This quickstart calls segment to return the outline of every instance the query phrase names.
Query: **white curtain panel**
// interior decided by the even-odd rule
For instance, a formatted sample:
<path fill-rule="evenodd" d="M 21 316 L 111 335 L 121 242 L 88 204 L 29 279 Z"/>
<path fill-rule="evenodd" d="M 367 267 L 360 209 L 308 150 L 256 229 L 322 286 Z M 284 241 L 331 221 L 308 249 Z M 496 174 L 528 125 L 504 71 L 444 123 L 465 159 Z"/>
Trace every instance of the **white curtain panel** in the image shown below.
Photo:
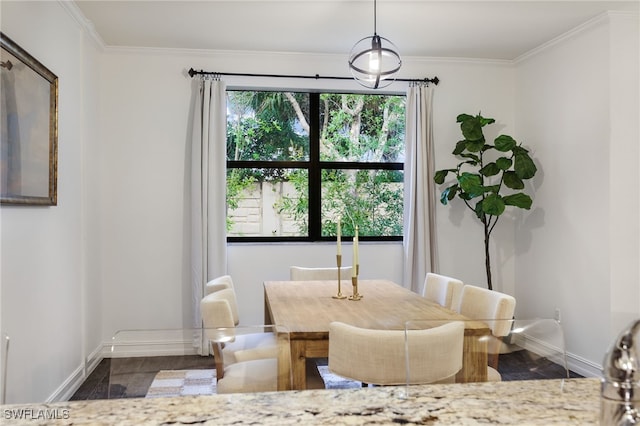
<path fill-rule="evenodd" d="M 192 289 L 193 326 L 200 329 L 202 325 L 200 307 L 200 302 L 204 295 L 205 284 L 211 279 L 226 274 L 227 266 L 226 238 L 226 87 L 223 81 L 206 76 L 196 79 L 194 86 L 194 98 L 191 161 L 191 238 Z"/>
<path fill-rule="evenodd" d="M 407 94 L 405 155 L 404 230 L 404 286 L 421 294 L 426 272 L 436 272 L 437 258 L 435 232 L 435 213 L 434 209 L 435 191 L 435 185 L 433 181 L 434 165 L 434 156 L 432 122 L 432 111 L 433 87 L 422 84 L 414 84 L 409 87 Z"/>

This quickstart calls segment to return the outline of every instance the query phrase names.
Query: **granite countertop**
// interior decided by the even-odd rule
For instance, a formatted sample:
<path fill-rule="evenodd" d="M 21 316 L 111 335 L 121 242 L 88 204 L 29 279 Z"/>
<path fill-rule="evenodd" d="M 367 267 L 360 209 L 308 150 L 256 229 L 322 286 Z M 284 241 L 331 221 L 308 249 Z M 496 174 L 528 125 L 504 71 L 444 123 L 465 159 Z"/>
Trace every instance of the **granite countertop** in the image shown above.
<path fill-rule="evenodd" d="M 506 425 L 597 425 L 600 402 L 600 381 L 596 379 L 570 379 L 568 380 L 512 381 L 506 382 L 416 386 L 409 388 L 409 396 L 405 398 L 405 387 L 382 387 L 340 390 L 317 390 L 163 398 L 78 401 L 43 404 L 2 406 L 1 423 L 5 420 L 8 424 L 91 425 L 205 424 L 210 425 L 287 425 L 292 424 L 325 425 L 396 424 L 423 425 L 457 425 L 497 424 Z M 16 418 L 22 414 L 22 422 Z"/>

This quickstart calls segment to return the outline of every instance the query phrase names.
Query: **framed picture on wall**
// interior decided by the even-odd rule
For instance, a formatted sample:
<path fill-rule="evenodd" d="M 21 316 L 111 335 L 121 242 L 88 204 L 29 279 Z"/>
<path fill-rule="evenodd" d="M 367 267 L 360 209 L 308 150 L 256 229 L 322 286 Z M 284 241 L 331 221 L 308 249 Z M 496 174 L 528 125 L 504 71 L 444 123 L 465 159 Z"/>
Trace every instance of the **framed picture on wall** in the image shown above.
<path fill-rule="evenodd" d="M 0 203 L 5 204 L 42 205 L 52 206 L 57 204 L 57 161 L 58 77 L 4 34 L 0 32 L 0 72 L 1 76 L 0 107 L 0 147 Z"/>

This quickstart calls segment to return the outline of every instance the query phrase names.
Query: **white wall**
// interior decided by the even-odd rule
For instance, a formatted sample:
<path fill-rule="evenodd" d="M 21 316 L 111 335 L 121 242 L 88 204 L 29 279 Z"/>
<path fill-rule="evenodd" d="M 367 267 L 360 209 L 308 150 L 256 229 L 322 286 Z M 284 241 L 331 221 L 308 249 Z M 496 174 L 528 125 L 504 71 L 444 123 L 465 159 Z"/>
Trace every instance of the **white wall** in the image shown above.
<path fill-rule="evenodd" d="M 101 50 L 94 38 L 84 31 L 82 42 L 82 115 L 79 121 L 82 132 L 82 152 L 83 156 L 82 169 L 82 220 L 83 249 L 81 255 L 83 285 L 81 294 L 83 302 L 81 327 L 83 328 L 84 343 L 82 355 L 85 362 L 84 376 L 89 373 L 99 359 L 98 355 L 102 349 L 103 337 L 101 331 L 103 305 L 101 299 L 102 288 L 100 256 L 100 221 L 104 213 L 100 206 L 101 197 L 99 160 L 101 153 L 101 142 L 98 131 L 98 120 L 100 113 L 97 100 L 99 96 L 98 80 L 100 74 L 99 59 Z"/>
<path fill-rule="evenodd" d="M 611 145 L 609 165 L 611 182 L 609 195 L 611 220 L 610 253 L 611 271 L 610 275 L 611 289 L 611 332 L 614 336 L 631 321 L 638 319 L 640 312 L 640 273 L 638 267 L 640 236 L 640 194 L 636 191 L 631 190 L 640 180 L 638 165 L 640 154 L 640 62 L 639 58 L 640 42 L 638 15 L 611 14 L 610 19 L 610 62 L 609 66 L 610 106 L 610 135 Z"/>
<path fill-rule="evenodd" d="M 1 273 L 1 328 L 11 339 L 8 366 L 6 402 L 27 402 L 68 397 L 68 381 L 83 374 L 86 347 L 84 337 L 92 332 L 95 337 L 95 322 L 85 322 L 85 307 L 98 301 L 89 294 L 95 287 L 85 282 L 85 252 L 91 251 L 83 231 L 85 224 L 84 217 L 83 140 L 86 134 L 94 133 L 84 119 L 85 107 L 91 108 L 92 94 L 84 92 L 85 83 L 92 78 L 84 73 L 91 70 L 85 62 L 84 55 L 91 54 L 91 46 L 86 46 L 82 28 L 68 10 L 56 2 L 2 2 L 1 26 L 4 33 L 55 73 L 59 77 L 58 120 L 58 205 L 54 207 L 1 206 L 1 221 L 2 266 Z"/>
<path fill-rule="evenodd" d="M 516 229 L 516 295 L 522 315 L 553 317 L 556 306 L 561 310 L 568 349 L 576 363 L 584 360 L 585 368 L 592 366 L 596 371 L 613 336 L 628 319 L 637 317 L 640 310 L 638 260 L 638 38 L 637 17 L 611 15 L 600 17 L 523 59 L 517 65 L 516 128 L 519 138 L 534 147 L 532 154 L 538 159 L 539 175 L 534 181 L 534 207 L 530 215 L 519 220 Z"/>
<path fill-rule="evenodd" d="M 185 75 L 189 67 L 224 72 L 256 72 L 254 63 L 260 63 L 263 73 L 345 75 L 345 59 L 341 56 L 273 55 L 269 58 L 246 54 L 109 49 L 102 59 L 100 120 L 102 187 L 101 210 L 110 212 L 101 218 L 101 262 L 103 282 L 103 338 L 121 328 L 190 327 L 189 245 L 184 237 L 188 234 L 187 159 L 192 80 Z M 513 69 L 508 64 L 459 61 L 421 61 L 406 58 L 405 76 L 439 76 L 442 81 L 436 90 L 434 117 L 438 168 L 451 161 L 450 153 L 460 136 L 455 120 L 458 113 L 480 111 L 496 118 L 504 129 L 513 128 Z M 326 244 L 255 245 L 233 244 L 229 248 L 228 269 L 236 282 L 243 324 L 263 321 L 263 280 L 287 277 L 289 265 L 333 265 L 335 248 Z M 438 206 L 442 271 L 464 278 L 485 277 L 481 225 L 459 206 L 448 207 Z M 402 244 L 372 244 L 362 243 L 362 277 L 386 277 L 402 283 Z M 224 78 L 231 87 L 275 87 L 308 86 L 308 81 L 262 80 L 236 78 Z M 513 280 L 513 259 L 505 255 L 501 271 L 496 266 L 496 282 L 512 284 Z M 512 253 L 512 233 L 505 222 L 505 228 L 496 239 L 504 253 Z M 360 89 L 355 82 L 314 82 L 314 87 Z M 404 92 L 407 86 L 400 85 L 393 90 Z M 484 278 L 472 280 L 482 286 Z"/>

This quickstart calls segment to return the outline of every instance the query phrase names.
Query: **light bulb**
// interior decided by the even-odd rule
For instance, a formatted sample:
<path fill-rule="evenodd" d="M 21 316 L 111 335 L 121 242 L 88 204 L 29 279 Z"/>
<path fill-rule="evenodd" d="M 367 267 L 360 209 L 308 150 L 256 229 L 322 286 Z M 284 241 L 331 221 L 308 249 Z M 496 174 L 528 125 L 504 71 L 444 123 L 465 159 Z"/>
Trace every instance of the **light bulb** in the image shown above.
<path fill-rule="evenodd" d="M 373 72 L 378 72 L 380 68 L 380 61 L 379 61 L 377 52 L 375 52 L 370 54 L 369 63 L 369 70 Z"/>

